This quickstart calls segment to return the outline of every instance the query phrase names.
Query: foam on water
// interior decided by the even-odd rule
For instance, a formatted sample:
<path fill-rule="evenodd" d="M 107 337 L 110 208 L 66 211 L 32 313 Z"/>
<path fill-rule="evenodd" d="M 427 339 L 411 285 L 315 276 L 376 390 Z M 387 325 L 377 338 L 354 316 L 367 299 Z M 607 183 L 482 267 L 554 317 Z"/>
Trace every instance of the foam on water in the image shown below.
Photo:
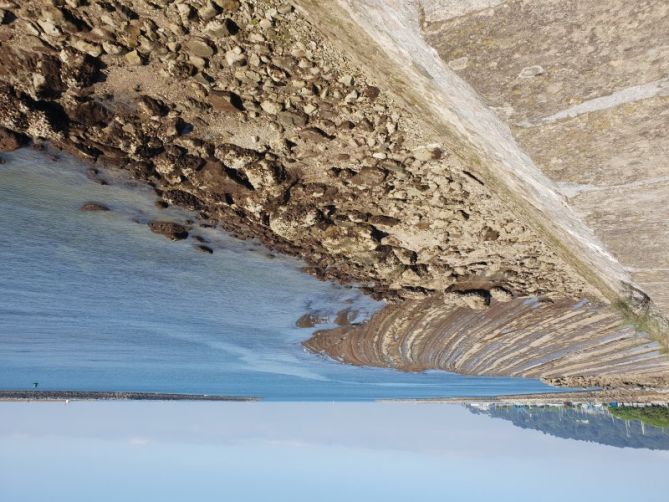
<path fill-rule="evenodd" d="M 363 318 L 382 306 L 352 288 L 321 282 L 301 272 L 298 260 L 274 256 L 257 243 L 237 241 L 219 230 L 196 228 L 190 233 L 204 237 L 215 252 L 211 255 L 195 252 L 196 240 L 172 242 L 150 232 L 146 223 L 156 217 L 185 222 L 191 215 L 181 210 L 155 208 L 153 191 L 136 185 L 111 172 L 104 174 L 115 179 L 106 187 L 88 179 L 83 165 L 71 159 L 28 150 L 4 156 L 6 163 L 0 166 L 0 345 L 0 389 L 26 389 L 39 382 L 39 389 L 176 392 L 255 396 L 269 399 L 326 400 L 506 394 L 549 391 L 548 387 L 535 380 L 467 377 L 441 372 L 409 374 L 386 370 L 346 366 L 303 351 L 301 344 L 314 330 L 295 328 L 295 321 L 306 312 L 320 312 L 333 321 L 338 311 L 350 307 Z M 110 212 L 79 212 L 79 207 L 88 199 L 110 206 Z"/>

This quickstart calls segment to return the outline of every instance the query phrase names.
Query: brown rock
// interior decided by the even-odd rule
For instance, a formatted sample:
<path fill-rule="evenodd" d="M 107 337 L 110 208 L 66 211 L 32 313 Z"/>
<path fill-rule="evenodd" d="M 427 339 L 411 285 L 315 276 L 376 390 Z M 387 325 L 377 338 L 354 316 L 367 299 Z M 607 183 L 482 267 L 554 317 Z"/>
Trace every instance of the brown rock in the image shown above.
<path fill-rule="evenodd" d="M 215 0 L 214 3 L 227 12 L 235 12 L 239 10 L 240 4 L 239 0 Z"/>
<path fill-rule="evenodd" d="M 72 113 L 74 119 L 83 124 L 88 125 L 107 124 L 114 115 L 103 105 L 95 101 L 90 101 L 88 102 L 79 103 Z"/>
<path fill-rule="evenodd" d="M 190 55 L 202 58 L 208 58 L 214 55 L 215 51 L 211 46 L 208 41 L 202 38 L 195 38 L 186 43 L 186 49 Z"/>
<path fill-rule="evenodd" d="M 197 245 L 195 249 L 200 252 L 209 254 L 213 254 L 213 250 L 211 247 L 204 245 Z"/>
<path fill-rule="evenodd" d="M 23 135 L 10 130 L 0 126 L 0 152 L 7 152 L 14 151 L 22 146 L 27 143 L 27 138 Z"/>
<path fill-rule="evenodd" d="M 318 313 L 304 313 L 296 322 L 296 326 L 299 328 L 312 328 L 319 324 L 326 323 L 328 321 L 327 317 L 322 315 Z"/>
<path fill-rule="evenodd" d="M 275 115 L 279 113 L 282 109 L 282 105 L 274 101 L 269 100 L 265 100 L 260 103 L 262 110 L 269 114 Z"/>
<path fill-rule="evenodd" d="M 137 103 L 138 107 L 141 111 L 147 115 L 152 116 L 163 116 L 168 113 L 169 109 L 162 100 L 156 99 L 145 95 L 138 98 Z"/>
<path fill-rule="evenodd" d="M 295 112 L 289 111 L 282 111 L 277 114 L 277 120 L 282 126 L 287 127 L 303 127 L 307 124 L 308 116 L 304 113 Z"/>
<path fill-rule="evenodd" d="M 90 201 L 85 203 L 80 207 L 80 211 L 87 212 L 103 212 L 110 211 L 109 207 L 103 204 L 95 202 Z"/>
<path fill-rule="evenodd" d="M 188 230 L 182 225 L 177 223 L 165 221 L 151 221 L 148 225 L 152 232 L 162 235 L 171 240 L 182 240 L 188 238 Z"/>
<path fill-rule="evenodd" d="M 240 96 L 232 92 L 226 91 L 214 90 L 209 94 L 208 99 L 209 102 L 215 110 L 230 113 L 240 112 L 244 110 L 243 102 Z"/>
<path fill-rule="evenodd" d="M 367 86 L 367 88 L 363 91 L 363 95 L 368 98 L 373 100 L 377 98 L 380 94 L 380 90 L 378 87 L 372 86 Z"/>
<path fill-rule="evenodd" d="M 138 66 L 143 64 L 144 62 L 142 56 L 138 53 L 137 49 L 127 53 L 125 56 L 126 61 L 131 65 L 133 65 Z"/>
<path fill-rule="evenodd" d="M 190 210 L 200 210 L 204 208 L 204 205 L 200 199 L 188 192 L 181 190 L 170 190 L 164 194 L 164 198 L 170 203 Z"/>
<path fill-rule="evenodd" d="M 357 311 L 349 308 L 347 308 L 338 312 L 335 319 L 335 323 L 339 326 L 347 326 L 351 324 L 355 319 L 359 313 Z"/>
<path fill-rule="evenodd" d="M 100 60 L 89 55 L 78 51 L 70 47 L 65 47 L 59 54 L 59 58 L 63 65 L 61 72 L 61 77 L 64 82 L 71 86 L 83 88 L 88 87 L 100 79 L 101 64 Z"/>
<path fill-rule="evenodd" d="M 218 7 L 214 4 L 210 3 L 206 3 L 205 5 L 198 10 L 198 15 L 203 21 L 207 21 L 217 16 L 219 12 Z"/>

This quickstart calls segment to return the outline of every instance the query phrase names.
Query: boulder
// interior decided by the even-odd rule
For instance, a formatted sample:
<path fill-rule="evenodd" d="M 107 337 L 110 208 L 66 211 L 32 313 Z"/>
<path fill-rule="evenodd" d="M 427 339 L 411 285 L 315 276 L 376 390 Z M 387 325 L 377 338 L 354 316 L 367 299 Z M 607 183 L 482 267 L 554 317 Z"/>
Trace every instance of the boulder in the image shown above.
<path fill-rule="evenodd" d="M 103 204 L 95 202 L 90 201 L 85 203 L 80 207 L 80 211 L 87 212 L 103 212 L 110 211 L 109 207 Z"/>
<path fill-rule="evenodd" d="M 15 150 L 27 143 L 27 137 L 21 134 L 5 128 L 0 125 L 0 152 L 10 152 Z"/>
<path fill-rule="evenodd" d="M 189 234 L 185 226 L 174 222 L 162 221 L 152 221 L 148 224 L 151 231 L 154 233 L 162 235 L 171 240 L 182 240 L 187 238 Z"/>
<path fill-rule="evenodd" d="M 209 94 L 208 99 L 214 110 L 229 113 L 239 112 L 244 110 L 243 102 L 240 96 L 232 92 L 226 91 L 214 90 Z"/>

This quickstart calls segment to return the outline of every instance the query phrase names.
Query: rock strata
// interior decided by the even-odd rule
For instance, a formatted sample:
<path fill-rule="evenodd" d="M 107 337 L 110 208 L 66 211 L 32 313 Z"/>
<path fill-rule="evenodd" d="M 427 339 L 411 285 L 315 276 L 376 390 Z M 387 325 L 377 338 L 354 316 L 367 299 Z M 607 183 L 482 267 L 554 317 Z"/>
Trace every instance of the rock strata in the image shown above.
<path fill-rule="evenodd" d="M 411 301 L 381 311 L 365 324 L 317 332 L 305 345 L 309 349 L 349 364 L 396 368 L 405 371 L 419 371 L 438 369 L 476 375 L 499 375 L 540 378 L 555 385 L 622 387 L 666 387 L 669 383 L 669 358 L 663 353 L 658 343 L 637 334 L 633 328 L 625 326 L 619 313 L 602 304 L 564 300 L 554 301 L 537 297 L 515 299 L 508 302 L 493 301 L 489 309 L 477 311 L 465 306 L 451 309 L 438 299 Z"/>

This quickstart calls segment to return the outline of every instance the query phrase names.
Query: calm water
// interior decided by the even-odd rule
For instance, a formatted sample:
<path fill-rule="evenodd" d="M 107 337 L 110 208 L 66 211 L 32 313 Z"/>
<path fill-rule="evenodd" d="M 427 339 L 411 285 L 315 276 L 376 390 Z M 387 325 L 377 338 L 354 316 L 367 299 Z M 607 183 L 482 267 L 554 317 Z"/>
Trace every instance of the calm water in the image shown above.
<path fill-rule="evenodd" d="M 508 421 L 473 414 L 459 406 L 433 404 L 385 403 L 212 403 L 75 402 L 71 403 L 0 403 L 0 500 L 13 502 L 72 501 L 126 502 L 165 501 L 321 502 L 464 501 L 560 502 L 583 499 L 591 502 L 667 501 L 669 451 L 625 448 L 556 437 L 537 430 L 518 428 Z"/>
<path fill-rule="evenodd" d="M 6 163 L 0 166 L 0 359 L 0 389 L 27 389 L 36 381 L 43 390 L 121 390 L 196 393 L 254 396 L 278 400 L 358 400 L 378 398 L 475 395 L 534 392 L 552 390 L 539 382 L 521 379 L 465 377 L 441 372 L 407 374 L 386 370 L 348 367 L 305 352 L 300 344 L 313 330 L 295 328 L 295 321 L 306 312 L 317 311 L 333 320 L 338 311 L 351 307 L 363 318 L 381 306 L 352 289 L 320 282 L 301 272 L 298 261 L 275 257 L 253 243 L 236 241 L 215 230 L 192 232 L 206 238 L 215 250 L 213 256 L 196 252 L 194 239 L 174 243 L 151 233 L 145 223 L 155 216 L 184 221 L 188 213 L 156 209 L 151 190 L 136 188 L 118 178 L 108 187 L 89 181 L 82 166 L 66 157 L 56 161 L 44 153 L 24 150 L 4 157 Z M 88 199 L 109 205 L 111 212 L 83 213 L 77 209 Z"/>

